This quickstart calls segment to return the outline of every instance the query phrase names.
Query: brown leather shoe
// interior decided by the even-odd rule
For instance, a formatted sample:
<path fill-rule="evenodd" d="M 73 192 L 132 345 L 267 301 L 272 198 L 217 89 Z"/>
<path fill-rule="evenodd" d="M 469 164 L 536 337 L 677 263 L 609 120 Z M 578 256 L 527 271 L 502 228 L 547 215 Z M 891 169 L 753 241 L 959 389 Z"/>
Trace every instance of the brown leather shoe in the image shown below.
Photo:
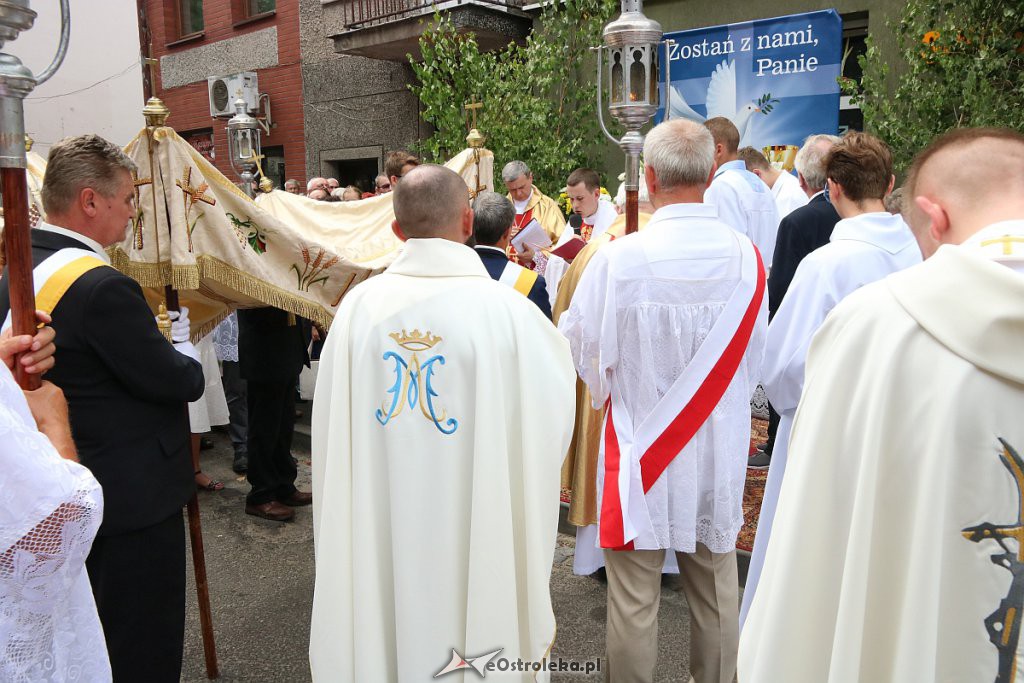
<path fill-rule="evenodd" d="M 272 501 L 267 503 L 259 505 L 246 504 L 244 513 L 273 521 L 291 521 L 295 514 L 292 508 L 277 501 Z"/>
<path fill-rule="evenodd" d="M 278 499 L 278 502 L 282 503 L 285 505 L 295 507 L 312 505 L 313 497 L 311 492 L 306 492 L 295 490 L 290 496 Z"/>

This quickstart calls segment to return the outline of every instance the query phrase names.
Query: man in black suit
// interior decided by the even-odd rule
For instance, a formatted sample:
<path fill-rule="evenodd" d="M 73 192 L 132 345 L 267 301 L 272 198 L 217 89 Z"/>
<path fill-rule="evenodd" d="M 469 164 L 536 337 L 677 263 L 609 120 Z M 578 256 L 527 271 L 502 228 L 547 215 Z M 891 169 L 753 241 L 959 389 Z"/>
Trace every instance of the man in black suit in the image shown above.
<path fill-rule="evenodd" d="M 537 305 L 547 318 L 551 319 L 552 315 L 544 278 L 535 272 L 510 261 L 506 255 L 511 230 L 515 217 L 515 210 L 511 201 L 506 197 L 492 191 L 484 191 L 477 196 L 473 203 L 474 216 L 473 235 L 476 250 L 489 274 L 493 279 L 512 287 L 526 296 Z"/>
<path fill-rule="evenodd" d="M 798 152 L 795 161 L 800 186 L 810 198 L 808 204 L 793 211 L 783 218 L 779 225 L 771 270 L 767 285 L 769 300 L 769 317 L 773 317 L 778 309 L 800 263 L 805 256 L 829 242 L 832 231 L 840 217 L 825 195 L 826 178 L 825 161 L 829 151 L 841 139 L 835 135 L 811 135 Z M 779 421 L 779 415 L 769 406 L 768 440 L 763 449 L 749 459 L 748 466 L 758 469 L 768 469 Z"/>
<path fill-rule="evenodd" d="M 272 308 L 238 310 L 239 336 L 239 366 L 241 377 L 246 380 L 248 415 L 248 478 L 251 488 L 246 500 L 245 513 L 275 521 L 288 521 L 294 518 L 294 507 L 312 504 L 312 493 L 297 491 L 294 484 L 297 474 L 296 464 L 291 455 L 291 446 L 296 416 L 295 411 L 296 383 L 302 366 L 310 364 L 307 352 L 311 338 L 309 323 L 285 311 Z"/>
<path fill-rule="evenodd" d="M 133 162 L 116 146 L 92 134 L 63 140 L 51 148 L 42 196 L 49 223 L 41 223 L 31 232 L 38 307 L 50 307 L 56 335 L 56 366 L 47 376 L 66 396 L 73 436 L 82 465 L 88 467 L 104 489 L 103 522 L 86 563 L 107 643 L 115 681 L 177 682 L 180 676 L 183 646 L 185 599 L 185 536 L 181 510 L 195 489 L 185 402 L 198 399 L 204 391 L 203 373 L 194 348 L 188 341 L 187 316 L 177 321 L 173 333 L 183 341 L 172 346 L 159 331 L 138 283 L 109 266 L 104 247 L 122 241 L 134 209 Z M 0 286 L 0 314 L 6 317 L 10 306 L 6 272 Z"/>

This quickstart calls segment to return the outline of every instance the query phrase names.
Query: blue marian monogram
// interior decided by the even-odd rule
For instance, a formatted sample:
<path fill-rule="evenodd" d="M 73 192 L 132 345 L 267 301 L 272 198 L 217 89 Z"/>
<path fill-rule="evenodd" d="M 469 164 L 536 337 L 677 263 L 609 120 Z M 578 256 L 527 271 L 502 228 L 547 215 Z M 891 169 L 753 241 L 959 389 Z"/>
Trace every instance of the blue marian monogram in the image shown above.
<path fill-rule="evenodd" d="M 394 332 L 389 335 L 402 348 L 412 352 L 411 358 L 407 360 L 397 352 L 389 351 L 383 354 L 383 360 L 394 360 L 395 383 L 387 392 L 391 395 L 389 407 L 387 401 L 374 413 L 377 419 L 383 426 L 399 416 L 407 403 L 412 411 L 419 405 L 420 412 L 444 434 L 449 435 L 455 432 L 458 426 L 458 421 L 447 417 L 447 412 L 442 409 L 439 417 L 433 401 L 439 395 L 433 390 L 432 381 L 436 366 L 445 364 L 445 357 L 437 353 L 421 363 L 418 353 L 431 349 L 442 341 L 441 337 L 434 336 L 428 331 L 422 335 L 418 329 L 409 334 L 403 329 L 400 333 Z"/>

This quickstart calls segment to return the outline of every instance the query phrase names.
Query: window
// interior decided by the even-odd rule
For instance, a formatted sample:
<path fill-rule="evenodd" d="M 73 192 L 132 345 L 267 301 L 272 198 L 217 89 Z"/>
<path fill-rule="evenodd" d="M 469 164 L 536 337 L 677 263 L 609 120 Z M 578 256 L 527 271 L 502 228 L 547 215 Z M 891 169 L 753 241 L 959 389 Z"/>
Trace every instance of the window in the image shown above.
<path fill-rule="evenodd" d="M 276 8 L 276 0 L 244 0 L 247 4 L 248 16 L 256 16 L 266 13 L 273 12 Z"/>
<path fill-rule="evenodd" d="M 179 10 L 179 32 L 181 37 L 183 37 L 203 32 L 204 27 L 203 10 L 203 0 L 176 0 Z"/>

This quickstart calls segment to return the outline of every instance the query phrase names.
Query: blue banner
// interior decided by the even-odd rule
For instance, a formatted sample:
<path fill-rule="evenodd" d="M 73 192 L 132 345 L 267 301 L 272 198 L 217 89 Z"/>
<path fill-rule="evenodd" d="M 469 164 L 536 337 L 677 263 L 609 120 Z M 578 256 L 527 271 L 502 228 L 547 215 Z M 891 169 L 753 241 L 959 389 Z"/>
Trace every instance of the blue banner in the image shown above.
<path fill-rule="evenodd" d="M 794 151 L 809 134 L 837 132 L 840 91 L 837 79 L 841 74 L 842 44 L 842 23 L 837 11 L 831 9 L 783 17 L 668 33 L 668 64 L 664 44 L 660 56 L 662 75 L 661 107 L 655 120 L 663 120 L 666 103 L 671 107 L 671 118 L 685 117 L 699 122 L 717 116 L 725 116 L 735 123 L 741 134 L 741 145 L 773 149 L 774 162 L 791 169 Z M 670 86 L 666 97 L 663 69 L 670 65 Z"/>

